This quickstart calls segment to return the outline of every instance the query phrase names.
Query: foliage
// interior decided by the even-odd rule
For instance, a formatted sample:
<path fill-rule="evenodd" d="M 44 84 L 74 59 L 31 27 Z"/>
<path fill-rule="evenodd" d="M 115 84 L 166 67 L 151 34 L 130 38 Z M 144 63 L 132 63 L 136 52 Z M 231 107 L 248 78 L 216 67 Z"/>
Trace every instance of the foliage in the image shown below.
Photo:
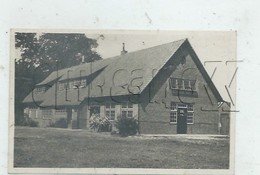
<path fill-rule="evenodd" d="M 92 116 L 90 118 L 90 128 L 94 130 L 95 131 L 100 132 L 104 132 L 111 131 L 112 127 L 111 123 L 107 117 L 105 116 L 101 116 L 98 114 L 92 114 Z"/>
<path fill-rule="evenodd" d="M 16 125 L 21 126 L 27 126 L 34 127 L 38 127 L 38 122 L 33 120 L 30 118 L 29 118 L 27 114 L 24 114 L 23 120 L 22 120 L 18 123 L 16 123 Z"/>
<path fill-rule="evenodd" d="M 119 134 L 122 136 L 126 136 L 133 135 L 137 134 L 138 128 L 138 122 L 136 118 L 134 117 L 118 117 L 117 122 L 116 120 L 116 125 L 115 125 L 118 130 L 119 130 Z"/>
<path fill-rule="evenodd" d="M 89 62 L 102 59 L 101 58 L 98 53 L 93 50 L 98 46 L 96 39 L 89 38 L 84 34 L 52 33 L 15 33 L 15 48 L 21 52 L 21 58 L 13 58 L 17 60 L 15 60 L 15 116 L 16 122 L 21 122 L 20 119 L 23 115 L 23 105 L 22 101 L 29 93 L 34 87 L 34 85 L 40 82 L 45 78 L 53 71 L 58 70 L 72 66 L 80 64 L 84 55 L 85 62 Z"/>
<path fill-rule="evenodd" d="M 63 128 L 67 128 L 68 124 L 67 125 L 67 120 L 65 118 L 61 118 L 54 123 L 50 124 L 49 128 L 50 127 Z"/>
<path fill-rule="evenodd" d="M 58 69 L 61 69 L 80 64 L 83 56 L 86 63 L 101 59 L 98 53 L 93 50 L 98 46 L 96 39 L 87 38 L 85 34 L 79 34 L 51 33 L 38 34 L 34 33 L 15 33 L 15 47 L 21 51 L 21 59 L 16 59 L 16 76 L 28 77 L 33 78 L 37 77 L 36 82 L 37 83 L 47 76 L 51 72 Z M 37 75 L 33 77 L 36 72 Z"/>

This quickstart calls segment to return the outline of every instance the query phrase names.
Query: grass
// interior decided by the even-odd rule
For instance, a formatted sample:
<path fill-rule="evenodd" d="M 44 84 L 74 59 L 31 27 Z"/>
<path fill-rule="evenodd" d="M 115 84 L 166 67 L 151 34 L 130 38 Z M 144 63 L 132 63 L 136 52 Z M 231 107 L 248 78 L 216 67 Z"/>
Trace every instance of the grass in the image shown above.
<path fill-rule="evenodd" d="M 124 138 L 116 136 L 112 136 L 107 133 L 97 133 L 81 130 L 71 130 L 51 128 L 40 128 L 16 127 L 15 131 L 14 150 L 14 167 L 69 168 L 149 168 L 192 169 L 225 169 L 229 167 L 229 138 L 205 139 L 191 139 L 175 137 L 128 137 Z"/>

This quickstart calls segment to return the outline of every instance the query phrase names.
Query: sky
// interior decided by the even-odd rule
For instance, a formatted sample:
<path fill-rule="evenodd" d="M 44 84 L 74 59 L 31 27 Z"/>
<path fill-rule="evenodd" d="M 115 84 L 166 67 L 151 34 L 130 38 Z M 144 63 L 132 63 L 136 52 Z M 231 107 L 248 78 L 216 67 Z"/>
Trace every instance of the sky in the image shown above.
<path fill-rule="evenodd" d="M 97 40 L 98 46 L 95 50 L 105 59 L 115 56 L 120 55 L 122 48 L 122 43 L 125 43 L 125 50 L 131 52 L 167 43 L 172 42 L 178 40 L 187 38 L 210 76 L 215 72 L 212 78 L 213 81 L 222 96 L 224 100 L 231 102 L 230 95 L 235 105 L 235 101 L 236 77 L 234 75 L 236 70 L 236 62 L 232 62 L 236 60 L 236 32 L 228 31 L 230 32 L 212 31 L 189 32 L 177 31 L 108 31 L 105 30 L 97 31 L 92 30 L 94 31 L 81 32 L 85 33 L 88 38 L 92 38 Z M 17 57 L 19 57 L 20 52 L 16 50 Z M 80 32 L 76 31 L 77 33 L 82 33 Z M 36 32 L 39 34 L 42 32 Z M 63 31 L 58 33 L 64 33 Z M 233 75 L 234 79 L 232 81 Z M 46 31 L 43 32 L 47 33 Z"/>

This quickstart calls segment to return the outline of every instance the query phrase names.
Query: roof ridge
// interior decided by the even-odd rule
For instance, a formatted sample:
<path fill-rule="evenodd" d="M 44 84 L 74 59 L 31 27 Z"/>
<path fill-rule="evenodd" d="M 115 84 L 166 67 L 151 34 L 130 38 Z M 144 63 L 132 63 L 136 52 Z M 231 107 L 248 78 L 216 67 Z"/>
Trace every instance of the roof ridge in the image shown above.
<path fill-rule="evenodd" d="M 185 42 L 184 41 L 188 39 L 186 37 L 185 39 L 175 40 L 171 42 L 168 42 L 163 44 L 157 45 L 150 47 L 138 50 L 137 50 L 130 52 L 126 53 L 125 55 L 128 55 L 134 53 L 146 50 L 152 49 L 158 47 L 165 46 L 163 45 L 173 44 L 181 41 Z M 125 56 L 123 55 L 116 55 L 118 56 L 108 57 L 101 60 L 97 60 L 97 61 L 101 61 L 107 59 L 112 59 L 118 57 L 120 57 Z"/>
<path fill-rule="evenodd" d="M 143 49 L 138 50 L 126 53 L 125 55 L 127 55 L 135 53 L 146 50 L 152 49 L 158 47 L 159 47 L 170 44 L 172 43 L 172 44 L 183 41 L 183 43 L 186 39 L 187 41 L 187 38 L 183 39 L 177 40 L 170 42 L 159 45 L 157 45 Z M 92 62 L 88 62 L 77 65 L 76 65 L 69 67 L 61 69 L 59 71 L 75 67 L 83 65 L 87 65 L 93 63 L 102 61 L 110 59 L 114 59 L 119 58 L 125 56 L 123 55 L 119 55 L 115 56 L 104 58 L 100 60 L 97 60 Z M 54 70 L 53 72 L 55 72 Z"/>
<path fill-rule="evenodd" d="M 101 60 L 97 60 L 92 62 L 88 62 L 77 65 L 76 65 L 69 67 L 57 70 L 60 72 L 64 72 L 63 71 L 76 69 L 82 66 L 82 67 L 92 65 L 90 64 L 94 64 L 93 66 L 98 63 L 102 63 L 101 62 L 105 63 L 105 61 L 110 62 L 110 61 L 114 61 L 116 59 L 120 59 L 120 60 L 130 56 L 134 54 L 138 54 L 138 53 L 147 51 L 162 47 L 169 45 L 172 51 L 173 48 L 172 47 L 178 43 L 180 47 L 187 39 L 187 38 L 184 39 L 177 40 L 170 42 L 166 43 L 158 45 L 157 45 L 143 49 L 142 49 L 127 53 L 123 55 L 119 55 L 102 59 Z M 42 85 L 44 81 L 45 81 L 47 77 L 48 79 L 48 75 L 44 80 L 37 84 L 38 85 Z M 58 71 L 56 70 L 55 70 L 51 72 L 49 76 L 52 74 L 54 74 Z"/>

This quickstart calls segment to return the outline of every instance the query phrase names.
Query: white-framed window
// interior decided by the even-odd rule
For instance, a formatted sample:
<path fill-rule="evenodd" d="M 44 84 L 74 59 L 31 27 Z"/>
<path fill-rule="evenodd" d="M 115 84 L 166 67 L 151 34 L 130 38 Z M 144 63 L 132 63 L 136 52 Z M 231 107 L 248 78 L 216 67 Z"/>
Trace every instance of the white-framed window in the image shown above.
<path fill-rule="evenodd" d="M 194 122 L 194 104 L 189 104 L 181 103 L 171 102 L 170 115 L 170 123 L 175 124 L 177 124 L 178 120 L 177 122 L 178 114 L 178 109 L 183 108 L 181 109 L 186 108 L 187 110 L 187 124 L 193 124 Z"/>
<path fill-rule="evenodd" d="M 86 79 L 82 79 L 80 83 L 80 86 L 83 87 L 81 88 L 86 87 Z"/>
<path fill-rule="evenodd" d="M 187 115 L 187 124 L 193 124 L 193 120 L 194 116 L 193 118 L 194 113 L 192 112 L 188 112 Z"/>
<path fill-rule="evenodd" d="M 170 123 L 177 123 L 177 111 L 171 111 L 170 116 Z"/>
<path fill-rule="evenodd" d="M 186 90 L 190 90 L 188 91 L 194 90 L 192 91 L 196 90 L 196 85 L 195 87 L 196 80 L 183 79 L 177 78 L 170 78 L 169 83 L 170 81 L 170 88 L 173 89 Z"/>
<path fill-rule="evenodd" d="M 109 120 L 115 120 L 115 104 L 111 103 L 107 103 L 105 106 L 105 110 L 106 116 Z"/>
<path fill-rule="evenodd" d="M 193 106 L 195 105 L 191 104 L 188 104 L 187 107 L 187 111 L 190 112 L 194 112 L 194 107 Z"/>
<path fill-rule="evenodd" d="M 73 89 L 74 83 L 74 81 L 69 81 L 69 84 L 68 89 Z"/>
<path fill-rule="evenodd" d="M 52 110 L 50 109 L 43 109 L 42 112 L 43 119 L 48 119 L 52 117 Z"/>
<path fill-rule="evenodd" d="M 27 117 L 33 118 L 37 118 L 37 110 L 38 108 L 34 106 L 35 107 L 29 107 L 29 116 Z"/>
<path fill-rule="evenodd" d="M 80 88 L 82 88 L 86 87 L 86 79 L 79 79 L 75 80 L 70 80 L 63 83 L 63 87 L 62 84 L 60 88 L 59 86 L 59 90 L 62 90 L 67 88 L 68 89 L 74 89 L 74 86 L 80 86 Z"/>
<path fill-rule="evenodd" d="M 73 85 L 78 86 L 80 85 L 80 80 L 74 80 L 73 83 Z"/>
<path fill-rule="evenodd" d="M 170 117 L 170 123 L 177 123 L 177 103 L 172 102 L 171 104 Z"/>
<path fill-rule="evenodd" d="M 192 104 L 187 104 L 187 124 L 193 124 L 194 120 L 193 122 L 194 116 L 194 105 Z"/>
<path fill-rule="evenodd" d="M 184 85 L 183 87 L 183 80 L 181 79 L 177 79 L 177 88 L 179 89 L 183 89 Z"/>
<path fill-rule="evenodd" d="M 55 114 L 63 114 L 67 112 L 67 110 L 65 109 L 56 109 L 55 112 Z"/>
<path fill-rule="evenodd" d="M 183 79 L 184 85 L 185 90 L 190 90 L 191 88 L 190 84 L 190 80 L 184 80 Z"/>
<path fill-rule="evenodd" d="M 129 117 L 129 118 L 133 117 L 133 104 L 128 102 L 127 103 L 123 103 L 121 107 L 121 111 L 122 117 Z"/>
<path fill-rule="evenodd" d="M 191 90 L 194 90 L 192 91 L 196 90 L 196 85 L 195 87 L 196 80 L 190 80 L 190 86 Z"/>
<path fill-rule="evenodd" d="M 44 92 L 45 91 L 45 87 L 43 86 L 41 87 L 36 87 L 35 89 L 37 93 L 40 92 Z"/>

